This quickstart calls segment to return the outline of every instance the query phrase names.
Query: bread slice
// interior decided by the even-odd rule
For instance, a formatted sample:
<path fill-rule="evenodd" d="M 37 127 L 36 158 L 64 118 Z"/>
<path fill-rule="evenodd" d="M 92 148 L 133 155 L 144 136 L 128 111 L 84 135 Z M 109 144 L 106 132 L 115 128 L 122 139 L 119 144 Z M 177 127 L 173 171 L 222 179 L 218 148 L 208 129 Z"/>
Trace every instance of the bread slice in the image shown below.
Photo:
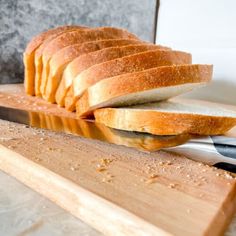
<path fill-rule="evenodd" d="M 41 95 L 40 88 L 42 73 L 43 64 L 42 59 L 43 52 L 47 45 L 54 39 L 63 34 L 67 32 L 78 31 L 87 30 L 90 28 L 81 28 L 77 27 L 77 28 L 72 27 L 67 29 L 59 31 L 51 35 L 39 46 L 35 52 L 34 60 L 35 61 L 31 63 L 33 64 L 35 69 L 33 70 L 35 71 L 34 76 L 32 73 L 32 78 L 36 79 L 35 80 L 35 94 L 36 96 L 40 96 Z M 39 86 L 38 84 L 39 82 Z"/>
<path fill-rule="evenodd" d="M 72 106 L 75 104 L 78 99 L 86 89 L 101 80 L 123 74 L 135 72 L 156 67 L 177 64 L 175 65 L 182 64 L 191 64 L 191 54 L 185 53 L 185 52 L 162 50 L 152 50 L 150 51 L 144 52 L 119 58 L 95 65 L 84 71 L 76 77 L 73 81 L 73 85 L 72 85 L 74 100 Z"/>
<path fill-rule="evenodd" d="M 99 64 L 111 60 L 129 55 L 135 54 L 141 52 L 157 49 L 170 50 L 169 48 L 158 45 L 143 43 L 141 45 L 139 41 L 133 41 L 133 42 L 125 46 L 121 46 L 117 45 L 116 47 L 111 47 L 101 50 L 83 55 L 83 56 L 78 57 L 70 63 L 68 65 L 65 70 L 63 74 L 62 80 L 56 94 L 56 101 L 60 106 L 64 106 L 65 97 L 68 91 L 72 84 L 73 79 L 79 74 L 83 71 L 96 64 Z M 76 107 L 72 103 L 68 108 L 69 110 L 71 106 Z M 139 42 L 139 44 L 133 44 L 137 42 Z"/>
<path fill-rule="evenodd" d="M 73 25 L 71 26 L 62 26 L 52 29 L 45 31 L 34 37 L 32 39 L 28 44 L 23 55 L 23 59 L 25 68 L 25 90 L 28 95 L 33 95 L 35 94 L 34 87 L 35 71 L 34 60 L 35 52 L 40 45 L 46 40 L 55 34 L 58 34 L 67 30 L 78 29 L 82 29 L 87 27 Z"/>
<path fill-rule="evenodd" d="M 123 108 L 105 108 L 94 111 L 96 121 L 104 124 L 110 127 L 123 130 L 149 133 L 157 135 L 174 135 L 186 133 L 204 135 L 219 135 L 224 133 L 236 125 L 236 112 L 225 110 L 210 104 L 206 105 L 199 105 L 199 102 L 193 102 L 189 103 L 170 101 L 166 101 L 162 102 L 145 104 Z"/>
<path fill-rule="evenodd" d="M 173 66 L 166 66 L 149 69 L 139 72 L 126 74 L 105 79 L 88 88 L 87 90 L 78 101 L 76 105 L 77 117 L 86 117 L 92 114 L 93 111 L 99 108 L 106 107 L 115 107 L 146 103 L 163 100 L 170 98 L 204 85 L 212 79 L 212 65 L 175 65 Z"/>
<path fill-rule="evenodd" d="M 86 42 L 99 40 L 104 39 L 114 39 L 119 38 L 134 39 L 138 40 L 138 38 L 134 35 L 124 30 L 110 27 L 102 27 L 100 28 L 95 28 L 90 30 L 80 31 L 74 31 L 62 34 L 53 40 L 49 42 L 45 49 L 43 51 L 43 57 L 42 59 L 43 63 L 43 67 L 41 87 L 41 92 L 43 96 L 46 100 L 50 101 L 51 97 L 50 99 L 51 94 L 46 92 L 47 76 L 48 78 L 50 68 L 49 66 L 49 62 L 54 53 L 58 52 L 61 49 L 65 47 L 73 44 L 82 43 Z"/>
<path fill-rule="evenodd" d="M 50 66 L 50 72 L 48 77 L 47 82 L 46 90 L 51 90 L 54 94 L 57 89 L 61 80 L 62 74 L 65 68 L 73 59 L 77 58 L 83 54 L 95 51 L 108 47 L 131 44 L 135 44 L 139 43 L 140 45 L 140 40 L 124 39 L 111 39 L 107 40 L 101 40 L 95 41 L 79 44 L 74 44 L 66 47 L 60 50 L 53 55 L 51 59 L 49 64 Z"/>

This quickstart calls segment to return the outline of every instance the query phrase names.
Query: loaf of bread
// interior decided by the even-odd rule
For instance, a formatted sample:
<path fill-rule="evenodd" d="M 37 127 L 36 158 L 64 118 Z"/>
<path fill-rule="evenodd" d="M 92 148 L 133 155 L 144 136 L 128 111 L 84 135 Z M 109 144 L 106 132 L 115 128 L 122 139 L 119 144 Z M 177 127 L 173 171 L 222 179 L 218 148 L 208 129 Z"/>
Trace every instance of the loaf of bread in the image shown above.
<path fill-rule="evenodd" d="M 157 135 L 198 134 L 222 134 L 228 130 L 236 124 L 236 116 L 234 112 L 220 110 L 193 104 L 187 104 L 170 101 L 162 101 L 206 85 L 212 80 L 212 65 L 192 64 L 191 54 L 184 52 L 173 50 L 168 47 L 157 45 L 142 41 L 136 36 L 124 30 L 111 27 L 88 28 L 81 26 L 63 26 L 42 33 L 31 40 L 24 53 L 25 77 L 25 89 L 27 94 L 41 96 L 49 102 L 55 103 L 71 112 L 76 110 L 77 118 L 95 117 L 96 121 L 112 128 L 129 131 L 145 132 Z M 116 137 L 107 128 L 109 137 L 103 137 L 110 140 Z M 89 130 L 85 127 L 78 127 L 83 130 Z M 77 131 L 77 122 L 73 127 Z M 86 122 L 79 122 L 86 127 Z M 123 139 L 115 142 L 124 143 Z M 130 138 L 127 142 L 133 142 Z"/>

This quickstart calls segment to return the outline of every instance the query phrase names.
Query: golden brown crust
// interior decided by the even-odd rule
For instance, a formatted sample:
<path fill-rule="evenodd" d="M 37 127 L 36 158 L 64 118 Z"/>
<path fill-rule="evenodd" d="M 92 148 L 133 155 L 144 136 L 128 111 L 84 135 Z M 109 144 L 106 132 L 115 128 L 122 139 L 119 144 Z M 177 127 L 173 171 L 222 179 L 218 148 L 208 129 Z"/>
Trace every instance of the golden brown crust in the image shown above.
<path fill-rule="evenodd" d="M 49 37 L 54 34 L 56 34 L 62 32 L 66 30 L 77 29 L 84 29 L 88 28 L 84 26 L 70 25 L 66 25 L 64 26 L 60 26 L 56 28 L 50 29 L 39 34 L 32 38 L 30 42 L 28 43 L 26 48 L 25 51 L 26 54 L 30 54 L 31 53 L 35 50 Z"/>
<path fill-rule="evenodd" d="M 35 50 L 45 41 L 53 35 L 68 30 L 81 28 L 80 29 L 85 28 L 87 27 L 77 26 L 60 26 L 62 27 L 55 28 L 44 32 L 34 37 L 28 44 L 25 50 L 23 57 L 24 57 L 25 73 L 25 87 L 26 93 L 30 95 L 34 95 L 35 94 L 34 83 L 34 77 L 35 73 L 34 62 Z"/>
<path fill-rule="evenodd" d="M 88 30 L 80 32 L 74 31 L 66 33 L 63 34 L 58 37 L 49 43 L 43 52 L 43 60 L 47 61 L 53 54 L 62 48 L 72 44 L 88 42 L 88 41 L 92 41 L 106 39 L 110 39 L 123 38 L 130 39 L 139 40 L 138 37 L 132 34 L 125 30 L 111 27 L 101 27 L 99 28 L 95 28 Z"/>
<path fill-rule="evenodd" d="M 89 115 L 93 111 L 93 107 L 98 105 L 111 99 L 115 98 L 129 94 L 153 89 L 162 87 L 173 86 L 188 83 L 198 83 L 209 82 L 212 78 L 212 71 L 213 67 L 210 65 L 178 65 L 176 66 L 166 66 L 149 69 L 141 72 L 131 73 L 113 77 L 103 80 L 92 86 L 87 89 L 87 90 L 77 102 L 76 107 L 77 116 L 82 117 Z"/>
<path fill-rule="evenodd" d="M 49 74 L 50 68 L 48 63 L 51 58 L 51 56 L 59 50 L 69 45 L 86 42 L 99 40 L 104 39 L 112 39 L 119 38 L 134 39 L 138 39 L 137 37 L 130 33 L 124 30 L 119 29 L 110 27 L 100 27 L 102 28 L 97 28 L 89 30 L 79 31 L 73 31 L 65 33 L 59 36 L 50 42 L 43 51 L 43 66 L 42 81 L 42 89 L 41 91 L 43 96 L 46 100 L 51 101 L 53 95 L 50 94 L 50 92 L 46 91 L 47 78 Z"/>
<path fill-rule="evenodd" d="M 76 106 L 75 106 L 76 104 L 74 102 L 73 90 L 72 87 L 70 87 L 66 95 L 65 100 L 65 106 L 67 110 L 67 111 L 71 111 L 72 112 L 76 110 Z"/>
<path fill-rule="evenodd" d="M 72 78 L 73 78 L 83 70 L 90 66 L 92 60 L 88 60 L 86 56 L 92 54 L 90 53 L 89 53 L 82 56 L 78 57 L 69 63 L 63 74 L 63 76 L 59 86 L 56 93 L 56 103 L 61 106 L 64 106 L 65 102 L 65 97 L 72 83 Z M 95 42 L 99 43 L 93 51 L 99 51 L 104 48 L 107 48 L 117 46 L 140 44 L 140 40 L 124 39 L 110 39 L 108 40 L 103 40 L 95 41 Z M 87 42 L 89 43 L 84 43 L 90 45 L 95 45 L 94 42 Z"/>
<path fill-rule="evenodd" d="M 184 64 L 191 64 L 191 54 L 186 53 L 178 51 L 158 50 L 153 50 L 151 51 L 143 52 L 128 56 L 119 58 L 99 64 L 93 66 L 83 72 L 76 77 L 73 81 L 73 88 L 74 96 L 80 97 L 83 92 L 89 87 L 101 80 L 123 74 L 136 72 L 144 70 L 161 66 Z"/>
<path fill-rule="evenodd" d="M 48 87 L 51 81 L 51 83 L 55 81 L 55 78 L 52 78 L 52 77 L 56 75 L 60 69 L 60 67 L 64 67 L 65 66 L 74 59 L 76 58 L 80 58 L 84 54 L 88 55 L 88 53 L 96 51 L 99 51 L 104 48 L 130 44 L 130 45 L 135 44 L 141 43 L 141 42 L 137 40 L 125 39 L 109 39 L 107 40 L 101 40 L 83 43 L 81 44 L 74 44 L 66 47 L 60 50 L 52 56 L 51 60 L 50 61 L 50 74 L 52 75 L 51 79 L 49 75 L 47 85 Z M 61 90 L 59 87 L 56 98 L 56 102 L 61 106 L 65 103 L 61 104 L 60 91 Z M 87 62 L 84 57 L 83 56 L 83 62 L 84 60 L 83 66 Z M 60 73 L 58 80 L 59 80 L 60 82 L 62 73 Z M 92 63 L 91 59 L 90 61 L 90 65 Z M 76 66 L 78 72 L 78 66 L 80 65 Z M 63 81 L 62 84 L 64 84 Z M 99 59 L 98 57 L 97 60 Z M 64 92 L 63 90 L 62 93 Z"/>
<path fill-rule="evenodd" d="M 35 63 L 35 74 L 36 86 L 35 84 L 36 95 L 39 96 L 41 95 L 40 87 L 42 78 L 43 66 L 43 54 L 44 50 L 51 41 L 52 41 L 61 35 L 62 35 L 69 32 L 79 31 L 80 32 L 85 30 L 89 30 L 89 28 L 78 28 L 80 27 L 75 28 L 71 27 L 73 28 L 66 29 L 66 30 L 55 33 L 46 39 L 35 52 L 34 65 Z"/>
<path fill-rule="evenodd" d="M 110 47 L 105 49 L 90 53 L 84 55 L 77 58 L 69 64 L 64 73 L 64 77 L 61 82 L 61 84 L 57 92 L 58 96 L 64 98 L 71 84 L 74 79 L 76 80 L 76 76 L 86 69 L 96 64 L 98 64 L 118 58 L 124 57 L 130 55 L 135 54 L 146 51 L 155 50 L 170 50 L 169 48 L 158 45 L 151 44 L 147 44 L 141 43 L 143 44 L 128 45 L 120 47 L 119 46 L 115 47 Z M 73 100 L 72 104 L 67 104 L 66 109 L 71 110 L 75 110 L 75 104 L 77 100 L 77 96 Z M 64 100 L 60 103 L 59 98 L 57 101 L 60 105 L 64 104 Z M 140 41 L 134 41 L 135 43 L 138 42 L 140 43 Z M 67 86 L 67 89 L 64 87 Z"/>
<path fill-rule="evenodd" d="M 224 133 L 236 125 L 236 118 L 226 117 L 209 116 L 207 115 L 165 112 L 161 111 L 143 110 L 130 109 L 120 108 L 106 108 L 102 109 L 99 109 L 94 112 L 95 117 L 97 122 L 102 123 L 109 127 L 124 130 L 131 131 L 135 131 L 149 133 L 156 135 L 176 135 L 186 133 L 192 134 L 207 135 L 219 135 Z"/>

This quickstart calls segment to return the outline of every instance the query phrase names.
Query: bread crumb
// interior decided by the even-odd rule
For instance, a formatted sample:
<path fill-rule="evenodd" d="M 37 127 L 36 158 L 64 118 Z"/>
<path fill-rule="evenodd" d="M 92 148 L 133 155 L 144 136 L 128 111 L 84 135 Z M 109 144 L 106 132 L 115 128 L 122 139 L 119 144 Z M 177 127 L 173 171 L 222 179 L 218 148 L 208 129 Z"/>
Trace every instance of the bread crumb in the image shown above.
<path fill-rule="evenodd" d="M 151 174 L 149 178 L 157 178 L 159 176 L 156 174 Z"/>
<path fill-rule="evenodd" d="M 155 180 L 159 177 L 158 176 L 157 174 L 151 174 L 147 180 L 146 179 L 145 183 L 150 184 L 151 184 L 155 182 L 157 181 Z"/>
<path fill-rule="evenodd" d="M 168 187 L 173 189 L 173 187 L 174 189 L 177 185 L 173 183 L 170 183 Z"/>
<path fill-rule="evenodd" d="M 111 181 L 113 180 L 104 178 L 103 177 L 102 182 L 106 183 L 107 182 L 108 183 L 113 182 Z"/>
<path fill-rule="evenodd" d="M 173 163 L 171 161 L 167 161 L 167 165 L 172 165 Z"/>
<path fill-rule="evenodd" d="M 97 164 L 97 168 L 95 169 L 99 172 L 102 172 L 107 170 L 105 167 L 100 164 Z"/>
<path fill-rule="evenodd" d="M 151 184 L 156 182 L 156 180 L 154 179 L 149 179 L 144 182 L 147 184 Z"/>
<path fill-rule="evenodd" d="M 100 161 L 102 165 L 106 165 L 110 164 L 113 160 L 106 158 L 102 158 Z"/>
<path fill-rule="evenodd" d="M 228 179 L 233 179 L 233 178 L 229 173 L 225 172 L 225 177 Z"/>
<path fill-rule="evenodd" d="M 114 178 L 114 175 L 112 175 L 109 173 L 107 173 L 107 177 L 110 178 Z"/>

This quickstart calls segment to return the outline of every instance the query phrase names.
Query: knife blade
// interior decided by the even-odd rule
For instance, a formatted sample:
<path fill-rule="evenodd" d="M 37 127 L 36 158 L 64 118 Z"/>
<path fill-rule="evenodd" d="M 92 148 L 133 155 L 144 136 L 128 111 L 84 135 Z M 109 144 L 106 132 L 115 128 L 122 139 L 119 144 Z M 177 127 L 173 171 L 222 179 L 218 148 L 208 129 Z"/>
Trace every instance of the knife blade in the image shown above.
<path fill-rule="evenodd" d="M 180 154 L 184 154 L 188 158 L 208 164 L 217 166 L 223 169 L 229 170 L 236 173 L 236 138 L 222 136 L 206 137 L 200 137 L 187 134 L 172 136 L 160 136 L 143 133 L 124 131 L 110 128 L 90 120 L 84 120 L 66 117 L 64 116 L 58 116 L 36 111 L 28 111 L 0 106 L 0 119 L 22 124 L 35 128 L 40 128 L 50 130 L 56 132 L 62 132 L 87 138 L 94 139 L 118 145 L 126 146 L 140 150 L 152 152 L 162 149 Z"/>

